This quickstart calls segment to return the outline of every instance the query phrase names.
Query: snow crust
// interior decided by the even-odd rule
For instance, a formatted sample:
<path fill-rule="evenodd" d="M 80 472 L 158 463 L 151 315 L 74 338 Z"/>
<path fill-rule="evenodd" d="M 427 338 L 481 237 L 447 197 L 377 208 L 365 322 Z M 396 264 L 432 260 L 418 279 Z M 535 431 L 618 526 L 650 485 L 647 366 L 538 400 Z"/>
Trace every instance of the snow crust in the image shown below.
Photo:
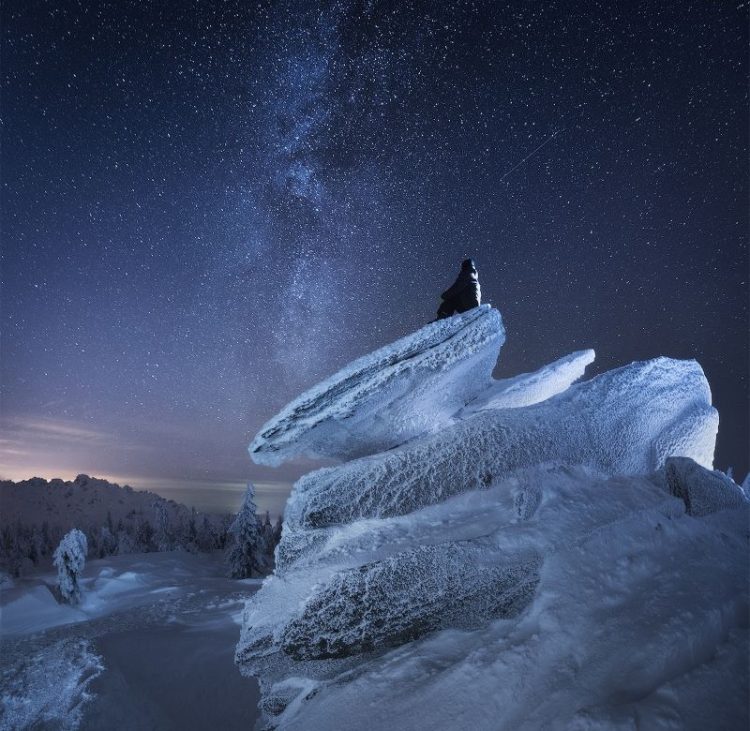
<path fill-rule="evenodd" d="M 485 729 L 694 729 L 747 727 L 747 552 L 742 540 L 749 516 L 746 509 L 725 511 L 700 519 L 692 518 L 658 485 L 645 478 L 600 478 L 577 471 L 546 474 L 540 511 L 531 525 L 499 529 L 540 546 L 545 556 L 533 602 L 516 618 L 494 620 L 473 631 L 447 629 L 378 655 L 361 656 L 358 668 L 332 669 L 330 676 L 309 673 L 315 681 L 296 713 L 281 714 L 279 727 L 287 729 Z M 701 701 L 691 696 L 698 686 Z M 526 476 L 535 482 L 543 476 Z"/>
<path fill-rule="evenodd" d="M 41 572 L 28 579 L 17 580 L 15 587 L 4 589 L 0 596 L 0 634 L 5 638 L 44 632 L 52 628 L 88 622 L 119 612 L 134 610 L 160 599 L 175 601 L 194 591 L 199 583 L 213 578 L 223 570 L 210 555 L 176 551 L 159 553 L 133 554 L 89 561 L 79 578 L 82 595 L 80 603 L 74 606 L 59 603 L 53 592 L 57 574 L 50 572 Z M 260 581 L 256 579 L 248 579 L 241 583 L 256 586 Z"/>
<path fill-rule="evenodd" d="M 594 354 L 582 350 L 534 372 L 498 383 L 483 375 L 472 399 L 441 421 L 439 430 L 423 432 L 394 448 L 310 473 L 299 480 L 288 501 L 275 571 L 245 608 L 236 658 L 242 672 L 260 678 L 266 727 L 284 729 L 488 729 L 705 728 L 747 723 L 747 667 L 741 661 L 748 648 L 747 529 L 750 511 L 743 492 L 727 476 L 711 471 L 718 421 L 707 382 L 698 363 L 664 358 L 632 364 L 573 386 Z M 460 358 L 440 361 L 445 385 L 463 378 Z M 377 418 L 387 420 L 392 412 L 386 398 Z M 298 433 L 306 445 L 310 434 L 302 427 Z M 699 697 L 711 705 L 697 710 Z M 372 413 L 373 395 L 364 410 Z"/>
<path fill-rule="evenodd" d="M 296 660 L 343 657 L 402 644 L 444 626 L 469 627 L 495 617 L 513 617 L 528 604 L 538 581 L 539 556 L 533 552 L 516 556 L 492 557 L 494 547 L 491 540 L 467 540 L 415 547 L 384 559 L 336 573 L 322 591 L 315 593 L 300 615 L 285 628 L 282 639 L 282 650 Z"/>
<path fill-rule="evenodd" d="M 260 586 L 260 579 L 233 580 L 225 577 L 222 552 L 198 553 L 176 551 L 115 556 L 88 561 L 80 579 L 83 590 L 82 602 L 75 606 L 59 603 L 54 596 L 55 573 L 50 570 L 26 574 L 0 592 L 0 731 L 55 729 L 79 731 L 162 729 L 252 729 L 257 716 L 257 684 L 237 674 L 232 662 L 242 607 L 248 594 Z"/>

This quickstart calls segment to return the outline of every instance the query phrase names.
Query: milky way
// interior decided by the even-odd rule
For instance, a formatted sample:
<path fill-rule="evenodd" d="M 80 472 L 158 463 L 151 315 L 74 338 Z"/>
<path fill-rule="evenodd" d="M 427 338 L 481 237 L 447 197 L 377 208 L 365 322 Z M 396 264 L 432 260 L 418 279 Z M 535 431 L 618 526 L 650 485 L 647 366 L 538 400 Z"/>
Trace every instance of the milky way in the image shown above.
<path fill-rule="evenodd" d="M 498 365 L 499 376 L 530 370 L 578 348 L 596 348 L 595 372 L 662 354 L 699 360 L 707 373 L 722 419 L 716 463 L 747 472 L 747 230 L 747 7 L 745 3 L 309 2 L 11 2 L 3 3 L 2 407 L 5 447 L 1 476 L 63 475 L 87 472 L 159 489 L 192 484 L 226 491 L 248 479 L 284 489 L 299 469 L 267 470 L 251 465 L 244 448 L 261 424 L 290 398 L 350 359 L 428 322 L 465 255 L 477 259 L 484 298 L 502 310 L 509 334 Z"/>

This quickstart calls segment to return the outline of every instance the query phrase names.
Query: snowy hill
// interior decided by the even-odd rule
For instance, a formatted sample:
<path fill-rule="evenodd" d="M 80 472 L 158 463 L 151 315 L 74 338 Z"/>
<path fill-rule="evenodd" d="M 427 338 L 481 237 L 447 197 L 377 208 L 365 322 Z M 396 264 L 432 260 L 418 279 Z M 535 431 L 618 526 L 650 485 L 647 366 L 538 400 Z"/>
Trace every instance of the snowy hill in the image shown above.
<path fill-rule="evenodd" d="M 72 528 L 79 528 L 87 534 L 91 555 L 100 557 L 114 553 L 130 553 L 177 548 L 208 550 L 223 547 L 231 516 L 197 513 L 186 506 L 147 491 L 139 491 L 85 475 L 79 475 L 72 481 L 36 478 L 19 482 L 0 481 L 0 567 L 16 575 L 48 560 L 61 537 Z"/>
<path fill-rule="evenodd" d="M 48 481 L 42 478 L 34 478 L 18 482 L 0 481 L 0 500 L 3 506 L 2 525 L 9 524 L 19 521 L 25 524 L 39 523 L 45 521 L 59 525 L 66 530 L 84 524 L 105 525 L 108 512 L 114 522 L 124 519 L 132 513 L 150 514 L 155 504 L 164 504 L 175 516 L 179 513 L 190 514 L 190 509 L 171 500 L 167 500 L 152 492 L 135 490 L 127 485 L 123 486 L 100 479 L 81 474 L 72 481 L 57 479 Z"/>
<path fill-rule="evenodd" d="M 698 363 L 664 358 L 632 364 L 577 384 L 594 351 L 576 352 L 531 374 L 494 382 L 490 375 L 505 336 L 499 312 L 485 306 L 426 327 L 359 360 L 299 397 L 266 425 L 249 447 L 255 461 L 275 465 L 300 453 L 349 461 L 313 472 L 298 481 L 287 504 L 276 569 L 246 606 L 236 657 L 242 673 L 260 678 L 265 727 L 285 729 L 509 729 L 671 729 L 746 728 L 748 719 L 748 499 L 726 475 L 711 471 L 718 418 L 705 377 Z"/>

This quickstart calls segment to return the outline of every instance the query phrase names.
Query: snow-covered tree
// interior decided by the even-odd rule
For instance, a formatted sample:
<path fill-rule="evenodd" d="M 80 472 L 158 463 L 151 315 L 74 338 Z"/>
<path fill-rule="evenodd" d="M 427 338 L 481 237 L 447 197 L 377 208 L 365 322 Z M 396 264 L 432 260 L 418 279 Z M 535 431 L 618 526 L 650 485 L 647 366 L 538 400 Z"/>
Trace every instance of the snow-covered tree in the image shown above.
<path fill-rule="evenodd" d="M 101 558 L 116 553 L 117 549 L 117 540 L 107 525 L 101 527 L 99 541 L 99 557 Z"/>
<path fill-rule="evenodd" d="M 274 548 L 280 542 L 282 533 L 283 526 L 282 517 L 279 515 L 274 526 L 273 532 Z"/>
<path fill-rule="evenodd" d="M 155 549 L 154 540 L 155 532 L 153 527 L 147 519 L 142 519 L 138 524 L 135 533 L 135 544 L 138 552 L 149 552 Z"/>
<path fill-rule="evenodd" d="M 266 569 L 267 563 L 265 556 L 265 542 L 262 530 L 257 518 L 254 500 L 254 486 L 249 482 L 241 508 L 229 529 L 231 541 L 227 556 L 231 578 L 246 578 L 263 573 Z"/>
<path fill-rule="evenodd" d="M 170 525 L 169 515 L 164 501 L 157 501 L 154 505 L 156 520 L 156 538 L 159 551 L 167 551 L 172 550 L 174 541 Z"/>
<path fill-rule="evenodd" d="M 222 547 L 222 538 L 213 522 L 208 515 L 203 515 L 201 523 L 198 529 L 197 543 L 200 550 L 206 552 Z"/>
<path fill-rule="evenodd" d="M 124 555 L 138 552 L 136 544 L 132 534 L 132 530 L 129 530 L 130 526 L 127 528 L 119 529 L 116 536 L 117 554 L 120 555 Z"/>
<path fill-rule="evenodd" d="M 196 518 L 198 514 L 194 507 L 192 508 L 190 514 L 186 527 L 184 524 L 180 542 L 183 548 L 189 552 L 194 553 L 199 551 L 197 543 L 198 535 Z"/>
<path fill-rule="evenodd" d="M 54 553 L 53 562 L 58 571 L 58 581 L 59 589 L 62 600 L 71 604 L 77 604 L 80 600 L 81 594 L 79 579 L 84 567 L 88 548 L 85 534 L 77 529 L 73 529 L 64 536 Z"/>

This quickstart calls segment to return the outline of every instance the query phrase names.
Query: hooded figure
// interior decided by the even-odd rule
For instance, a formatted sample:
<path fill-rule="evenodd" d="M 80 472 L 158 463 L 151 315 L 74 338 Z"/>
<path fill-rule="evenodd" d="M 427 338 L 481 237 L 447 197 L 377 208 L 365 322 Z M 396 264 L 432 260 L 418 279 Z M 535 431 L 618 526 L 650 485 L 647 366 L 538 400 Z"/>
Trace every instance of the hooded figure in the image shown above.
<path fill-rule="evenodd" d="M 461 270 L 454 284 L 447 290 L 441 294 L 442 302 L 438 310 L 437 318 L 442 319 L 457 313 L 461 313 L 480 305 L 481 301 L 481 292 L 476 268 L 472 259 L 467 259 L 462 262 Z"/>

